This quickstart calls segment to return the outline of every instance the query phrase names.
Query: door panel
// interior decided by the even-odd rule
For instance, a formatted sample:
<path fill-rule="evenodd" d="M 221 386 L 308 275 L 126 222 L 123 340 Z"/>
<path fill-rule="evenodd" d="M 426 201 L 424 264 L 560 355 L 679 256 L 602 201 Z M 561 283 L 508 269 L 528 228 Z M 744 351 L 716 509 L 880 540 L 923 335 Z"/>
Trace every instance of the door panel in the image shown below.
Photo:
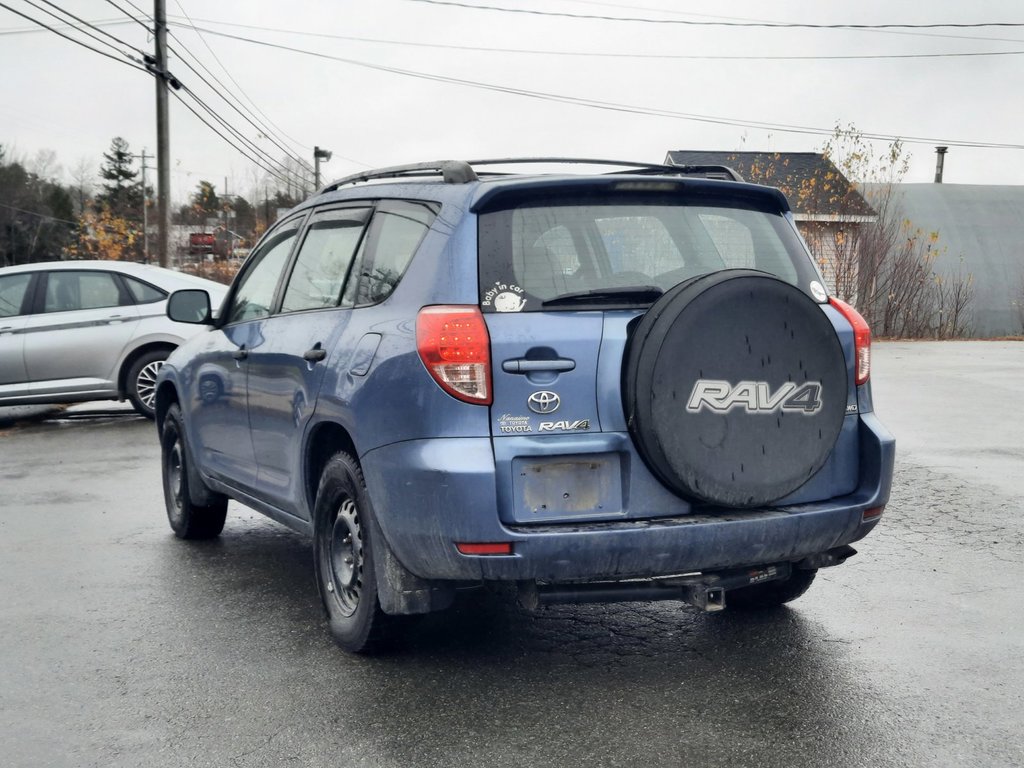
<path fill-rule="evenodd" d="M 111 272 L 84 271 L 55 271 L 47 274 L 43 295 L 42 312 L 28 316 L 24 326 L 24 353 L 26 370 L 33 395 L 78 392 L 115 393 L 117 388 L 117 364 L 137 329 L 138 311 Z"/>
<path fill-rule="evenodd" d="M 23 328 L 26 320 L 24 316 L 0 317 L 0 397 L 24 395 L 28 392 L 27 375 L 24 358 L 24 337 Z"/>
<path fill-rule="evenodd" d="M 369 207 L 320 210 L 311 216 L 282 295 L 280 313 L 265 319 L 261 343 L 250 348 L 248 386 L 249 416 L 258 468 L 258 495 L 280 509 L 307 518 L 304 500 L 301 456 L 306 426 L 314 408 L 330 350 L 334 349 L 352 311 L 339 307 L 355 255 L 362 245 Z"/>
<path fill-rule="evenodd" d="M 255 485 L 256 467 L 248 418 L 246 383 L 248 366 L 244 353 L 261 339 L 260 320 L 210 331 L 204 341 L 201 350 L 196 354 L 190 367 L 195 374 L 187 383 L 189 409 L 196 414 L 193 424 L 193 437 L 201 468 L 209 474 L 242 489 L 250 489 Z"/>
<path fill-rule="evenodd" d="M 203 412 L 194 422 L 201 469 L 233 486 L 250 493 L 257 487 L 257 465 L 249 416 L 247 385 L 252 351 L 265 343 L 264 326 L 272 310 L 280 282 L 304 217 L 299 216 L 282 223 L 262 241 L 239 277 L 224 312 L 226 324 L 210 333 L 204 349 L 194 364 L 195 378 L 189 383 L 190 407 Z"/>

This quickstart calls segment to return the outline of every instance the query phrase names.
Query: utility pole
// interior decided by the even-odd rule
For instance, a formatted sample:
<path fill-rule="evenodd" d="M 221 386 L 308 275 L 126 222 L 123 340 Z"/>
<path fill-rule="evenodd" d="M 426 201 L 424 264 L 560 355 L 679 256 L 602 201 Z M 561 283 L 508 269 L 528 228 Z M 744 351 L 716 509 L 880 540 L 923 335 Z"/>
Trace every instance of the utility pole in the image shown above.
<path fill-rule="evenodd" d="M 147 171 L 146 159 L 147 159 L 146 149 L 144 147 L 140 155 L 141 161 L 142 204 L 143 222 L 143 233 L 144 237 L 143 246 L 143 255 L 145 264 L 149 264 L 149 247 L 148 224 L 146 171 Z"/>
<path fill-rule="evenodd" d="M 158 210 L 158 260 L 161 267 L 168 267 L 170 172 L 168 95 L 167 90 L 168 83 L 166 33 L 167 32 L 165 0 L 154 0 L 156 92 L 157 140 Z"/>
<path fill-rule="evenodd" d="M 332 156 L 332 152 L 328 150 L 315 146 L 314 149 L 314 162 L 315 166 L 314 175 L 314 191 L 318 191 L 320 187 L 320 163 L 322 159 L 325 162 L 329 161 Z"/>

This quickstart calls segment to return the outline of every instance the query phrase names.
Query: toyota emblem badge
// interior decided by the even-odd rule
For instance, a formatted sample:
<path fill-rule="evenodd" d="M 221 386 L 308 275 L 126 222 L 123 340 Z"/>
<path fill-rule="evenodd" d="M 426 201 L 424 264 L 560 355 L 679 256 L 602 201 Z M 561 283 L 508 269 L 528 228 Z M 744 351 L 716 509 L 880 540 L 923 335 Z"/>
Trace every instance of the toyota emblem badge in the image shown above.
<path fill-rule="evenodd" d="M 560 398 L 556 393 L 549 391 L 539 391 L 531 394 L 528 399 L 527 403 L 530 410 L 538 414 L 548 414 L 557 410 L 560 405 Z"/>

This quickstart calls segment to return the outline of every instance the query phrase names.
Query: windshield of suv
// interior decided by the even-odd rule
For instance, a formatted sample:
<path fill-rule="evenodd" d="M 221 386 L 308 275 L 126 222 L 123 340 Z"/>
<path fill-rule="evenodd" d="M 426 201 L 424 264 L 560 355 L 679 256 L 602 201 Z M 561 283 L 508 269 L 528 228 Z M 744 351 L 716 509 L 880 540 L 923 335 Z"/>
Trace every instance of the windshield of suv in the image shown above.
<path fill-rule="evenodd" d="M 691 277 L 723 269 L 742 268 L 763 270 L 805 290 L 818 276 L 796 233 L 781 213 L 759 210 L 734 201 L 722 202 L 660 196 L 619 196 L 615 198 L 531 201 L 480 216 L 480 248 L 481 303 L 485 312 L 520 311 L 642 305 L 652 303 L 658 294 Z"/>

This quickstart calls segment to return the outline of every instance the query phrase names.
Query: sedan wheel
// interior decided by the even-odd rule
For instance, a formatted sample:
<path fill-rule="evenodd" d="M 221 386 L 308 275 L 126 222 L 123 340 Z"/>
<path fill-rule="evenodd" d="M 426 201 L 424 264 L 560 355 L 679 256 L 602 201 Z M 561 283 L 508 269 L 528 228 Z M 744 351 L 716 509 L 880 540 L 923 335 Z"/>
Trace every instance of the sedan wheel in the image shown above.
<path fill-rule="evenodd" d="M 153 419 L 155 410 L 156 386 L 157 375 L 169 354 L 169 350 L 155 350 L 144 354 L 134 361 L 127 375 L 127 395 L 136 411 L 148 418 Z"/>

